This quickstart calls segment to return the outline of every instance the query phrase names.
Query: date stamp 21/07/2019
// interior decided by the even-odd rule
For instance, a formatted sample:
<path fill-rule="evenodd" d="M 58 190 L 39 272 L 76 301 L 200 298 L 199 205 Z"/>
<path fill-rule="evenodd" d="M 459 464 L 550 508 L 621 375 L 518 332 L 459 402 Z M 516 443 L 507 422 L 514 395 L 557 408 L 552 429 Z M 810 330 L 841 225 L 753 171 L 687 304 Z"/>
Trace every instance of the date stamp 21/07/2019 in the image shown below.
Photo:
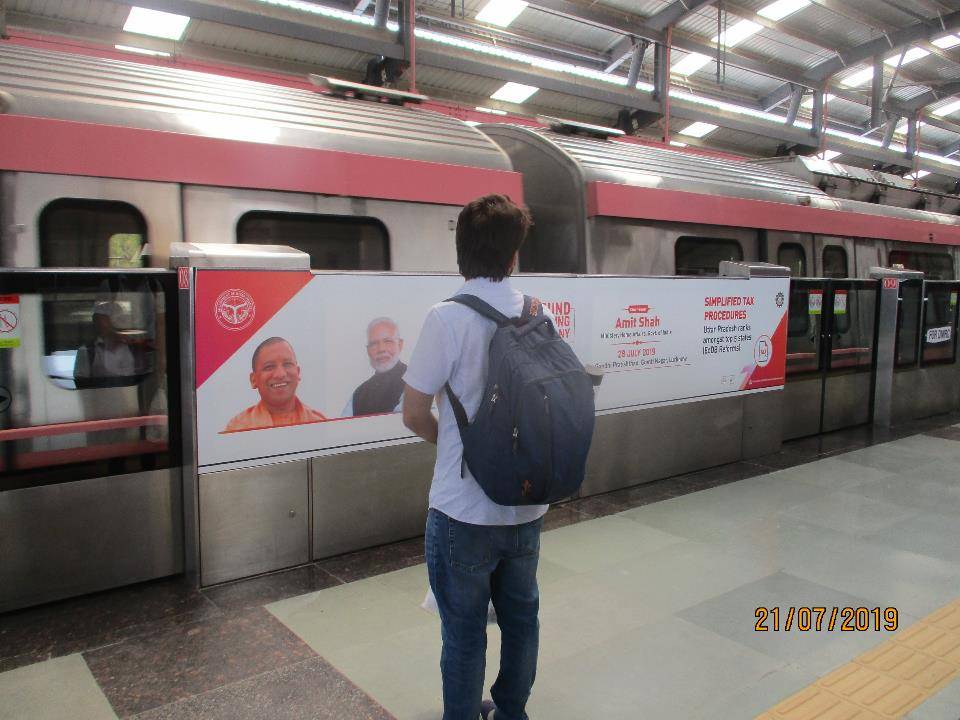
<path fill-rule="evenodd" d="M 887 631 L 894 632 L 899 626 L 899 613 L 896 607 L 859 607 L 791 606 L 786 608 L 774 607 L 757 607 L 755 611 L 755 631 L 760 632 L 798 631 L 803 632 L 833 632 L 837 630 L 842 632 Z"/>

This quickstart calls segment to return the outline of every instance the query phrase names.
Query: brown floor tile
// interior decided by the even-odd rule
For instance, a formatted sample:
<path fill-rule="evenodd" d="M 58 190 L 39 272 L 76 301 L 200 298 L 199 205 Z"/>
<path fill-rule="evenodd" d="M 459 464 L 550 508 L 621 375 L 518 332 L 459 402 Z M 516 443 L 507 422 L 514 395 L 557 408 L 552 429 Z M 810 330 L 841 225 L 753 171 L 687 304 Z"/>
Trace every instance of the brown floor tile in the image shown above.
<path fill-rule="evenodd" d="M 339 580 L 315 565 L 312 564 L 296 568 L 204 589 L 201 593 L 220 609 L 232 611 L 259 606 L 341 584 Z"/>
<path fill-rule="evenodd" d="M 570 501 L 561 505 L 551 507 L 544 518 L 543 530 L 547 531 L 556 529 L 578 523 L 589 518 L 583 514 L 574 509 L 571 505 L 574 501 Z"/>
<path fill-rule="evenodd" d="M 315 656 L 314 652 L 287 628 L 263 608 L 256 608 L 131 638 L 110 646 L 84 653 L 84 659 L 118 716 L 125 717 L 196 695 Z"/>
<path fill-rule="evenodd" d="M 609 494 L 602 494 L 578 499 L 571 502 L 568 507 L 589 519 L 604 517 L 629 509 L 629 506 L 624 505 L 611 498 Z"/>
<path fill-rule="evenodd" d="M 770 472 L 770 468 L 751 462 L 741 461 L 719 466 L 677 477 L 673 479 L 679 488 L 686 489 L 687 492 L 694 492 L 765 474 Z M 686 493 L 678 492 L 678 495 Z"/>
<path fill-rule="evenodd" d="M 182 577 L 175 577 L 92 594 L 0 615 L 0 669 L 4 670 L 106 645 L 130 636 L 150 632 L 165 624 L 197 621 L 218 615 L 220 611 Z"/>
<path fill-rule="evenodd" d="M 374 701 L 322 658 L 318 657 L 293 664 L 184 700 L 145 712 L 137 716 L 137 720 L 185 720 L 199 718 L 206 720 L 362 720 L 392 720 L 393 716 Z"/>
<path fill-rule="evenodd" d="M 960 441 L 960 428 L 949 426 L 946 427 L 938 428 L 926 431 L 922 434 L 942 439 Z"/>
<path fill-rule="evenodd" d="M 424 541 L 422 536 L 413 539 L 372 548 L 316 562 L 318 567 L 340 581 L 347 583 L 419 564 L 424 562 Z"/>

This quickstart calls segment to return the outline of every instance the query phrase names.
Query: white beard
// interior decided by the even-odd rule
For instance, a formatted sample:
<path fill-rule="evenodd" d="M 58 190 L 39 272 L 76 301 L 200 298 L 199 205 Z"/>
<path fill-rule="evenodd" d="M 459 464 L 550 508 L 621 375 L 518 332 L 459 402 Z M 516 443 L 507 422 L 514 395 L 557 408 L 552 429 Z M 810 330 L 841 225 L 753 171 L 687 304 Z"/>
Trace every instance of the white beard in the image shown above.
<path fill-rule="evenodd" d="M 388 372 L 394 368 L 400 361 L 400 357 L 399 353 L 390 360 L 385 363 L 378 363 L 375 361 L 371 360 L 371 365 L 377 374 Z"/>

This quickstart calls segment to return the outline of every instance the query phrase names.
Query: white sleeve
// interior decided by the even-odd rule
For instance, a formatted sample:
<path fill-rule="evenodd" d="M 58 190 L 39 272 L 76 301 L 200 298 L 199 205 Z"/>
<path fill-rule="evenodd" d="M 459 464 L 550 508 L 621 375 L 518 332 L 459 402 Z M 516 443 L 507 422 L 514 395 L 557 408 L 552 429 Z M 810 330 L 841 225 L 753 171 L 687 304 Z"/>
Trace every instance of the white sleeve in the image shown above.
<path fill-rule="evenodd" d="M 349 400 L 348 400 L 341 413 L 340 417 L 344 418 L 353 417 L 353 398 L 352 394 Z"/>
<path fill-rule="evenodd" d="M 432 308 L 426 318 L 404 376 L 406 384 L 424 394 L 435 395 L 451 377 L 454 361 L 451 351 L 454 345 L 454 339 L 450 330 L 441 318 L 436 308 Z"/>

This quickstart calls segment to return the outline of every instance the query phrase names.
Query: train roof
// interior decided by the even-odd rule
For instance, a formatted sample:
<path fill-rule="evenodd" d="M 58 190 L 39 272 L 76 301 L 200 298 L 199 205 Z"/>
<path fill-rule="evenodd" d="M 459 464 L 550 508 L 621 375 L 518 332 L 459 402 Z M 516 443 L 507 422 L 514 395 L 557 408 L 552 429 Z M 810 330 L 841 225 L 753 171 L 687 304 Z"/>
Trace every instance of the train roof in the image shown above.
<path fill-rule="evenodd" d="M 182 134 L 304 148 L 339 151 L 507 171 L 511 170 L 509 159 L 493 142 L 470 126 L 450 116 L 411 107 L 335 97 L 307 90 L 188 70 L 30 48 L 0 42 L 0 89 L 9 94 L 5 113 L 171 132 Z"/>
<path fill-rule="evenodd" d="M 608 182 L 624 185 L 682 191 L 742 198 L 796 203 L 800 197 L 827 198 L 826 194 L 815 186 L 789 173 L 749 162 L 685 152 L 650 145 L 564 133 L 545 128 L 502 124 L 484 124 L 479 128 L 494 138 L 500 135 L 523 137 L 537 144 L 544 151 L 559 154 L 576 164 L 585 182 Z"/>

